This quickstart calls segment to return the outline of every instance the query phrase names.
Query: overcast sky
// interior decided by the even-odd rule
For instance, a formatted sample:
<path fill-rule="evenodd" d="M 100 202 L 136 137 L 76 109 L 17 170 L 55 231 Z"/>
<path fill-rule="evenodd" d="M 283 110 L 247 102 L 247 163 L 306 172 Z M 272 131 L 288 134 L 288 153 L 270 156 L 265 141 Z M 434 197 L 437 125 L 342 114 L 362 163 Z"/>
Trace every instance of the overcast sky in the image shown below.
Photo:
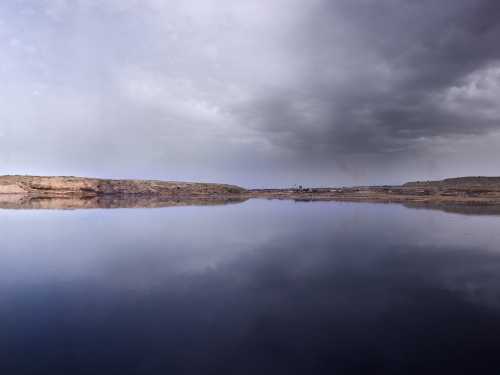
<path fill-rule="evenodd" d="M 461 175 L 500 175 L 500 2 L 495 0 L 171 0 L 5 0 L 0 3 L 0 174 L 82 175 L 86 176 L 227 182 L 248 186 L 284 186 L 294 184 L 309 186 L 389 183 Z"/>

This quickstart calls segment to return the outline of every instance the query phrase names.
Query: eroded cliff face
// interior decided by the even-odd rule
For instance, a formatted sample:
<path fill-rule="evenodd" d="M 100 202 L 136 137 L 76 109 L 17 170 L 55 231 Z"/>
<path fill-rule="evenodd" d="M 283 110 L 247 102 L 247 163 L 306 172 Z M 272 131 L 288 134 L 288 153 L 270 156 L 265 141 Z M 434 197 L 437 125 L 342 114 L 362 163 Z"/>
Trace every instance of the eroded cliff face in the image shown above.
<path fill-rule="evenodd" d="M 143 180 L 120 180 L 100 179 L 73 177 L 49 177 L 27 176 L 0 176 L 0 194 L 26 194 L 43 197 L 51 197 L 72 196 L 89 197 L 118 194 L 122 195 L 129 194 L 157 195 L 166 196 L 209 196 L 235 194 L 245 193 L 245 189 L 232 185 L 205 183 L 171 182 L 165 181 Z"/>

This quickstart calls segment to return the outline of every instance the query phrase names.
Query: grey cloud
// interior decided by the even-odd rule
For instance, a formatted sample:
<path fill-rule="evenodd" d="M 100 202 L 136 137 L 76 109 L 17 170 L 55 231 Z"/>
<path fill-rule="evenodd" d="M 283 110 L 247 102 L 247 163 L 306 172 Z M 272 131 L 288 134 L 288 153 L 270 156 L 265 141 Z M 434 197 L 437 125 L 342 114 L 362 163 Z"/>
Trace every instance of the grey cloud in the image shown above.
<path fill-rule="evenodd" d="M 323 2 L 309 15 L 310 19 L 305 29 L 307 34 L 296 48 L 308 52 L 300 86 L 309 89 L 305 98 L 294 95 L 294 90 L 289 90 L 286 102 L 309 100 L 318 103 L 316 111 L 321 112 L 319 122 L 323 122 L 322 131 L 316 134 L 319 143 L 325 136 L 333 147 L 347 145 L 355 152 L 382 152 L 402 140 L 410 141 L 423 136 L 449 135 L 459 133 L 484 132 L 498 127 L 498 121 L 490 121 L 477 117 L 473 126 L 467 116 L 445 110 L 439 100 L 443 92 L 456 85 L 470 73 L 480 70 L 497 61 L 500 53 L 497 43 L 500 32 L 500 24 L 495 21 L 500 14 L 500 6 L 494 2 L 408 2 L 403 1 L 361 2 Z M 284 105 L 270 106 L 272 99 L 266 103 L 269 121 L 268 128 L 273 131 L 277 126 L 296 130 L 298 138 L 313 134 L 301 119 L 301 112 L 285 109 Z M 336 36 L 336 21 L 346 25 L 344 32 Z M 340 69 L 331 79 L 328 75 L 328 69 Z M 340 61 L 337 55 L 340 48 L 343 58 L 353 61 Z M 257 111 L 258 116 L 262 116 L 262 111 Z M 286 119 L 279 118 L 285 113 Z M 277 95 L 285 95 L 282 90 Z"/>

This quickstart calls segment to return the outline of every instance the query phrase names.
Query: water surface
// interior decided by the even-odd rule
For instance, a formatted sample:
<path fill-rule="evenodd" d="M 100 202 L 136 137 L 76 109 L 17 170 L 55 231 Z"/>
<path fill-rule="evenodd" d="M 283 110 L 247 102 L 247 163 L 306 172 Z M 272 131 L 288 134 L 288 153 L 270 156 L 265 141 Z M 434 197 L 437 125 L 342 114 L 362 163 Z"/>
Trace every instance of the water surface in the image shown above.
<path fill-rule="evenodd" d="M 2 374 L 346 374 L 500 373 L 500 230 L 500 215 L 481 216 L 478 209 L 469 215 L 383 204 L 249 200 L 240 204 L 139 209 L 45 210 L 0 210 L 0 369 Z"/>

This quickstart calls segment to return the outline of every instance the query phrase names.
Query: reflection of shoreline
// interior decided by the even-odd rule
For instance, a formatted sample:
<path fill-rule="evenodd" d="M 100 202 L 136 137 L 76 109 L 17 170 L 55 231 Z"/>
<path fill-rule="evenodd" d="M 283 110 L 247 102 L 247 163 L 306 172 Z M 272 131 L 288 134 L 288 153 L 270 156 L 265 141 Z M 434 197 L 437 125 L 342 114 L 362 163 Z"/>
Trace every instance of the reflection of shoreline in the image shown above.
<path fill-rule="evenodd" d="M 190 196 L 186 197 L 179 196 L 174 198 L 151 195 L 105 195 L 94 197 L 66 197 L 48 198 L 37 196 L 13 194 L 14 195 L 0 195 L 0 209 L 60 209 L 64 210 L 79 209 L 96 209 L 100 208 L 104 209 L 121 208 L 153 208 L 183 206 L 195 206 L 220 205 L 245 202 L 246 198 L 217 196 L 201 197 Z"/>
<path fill-rule="evenodd" d="M 361 199 L 340 198 L 332 196 L 327 197 L 325 196 L 320 197 L 314 196 L 308 198 L 295 196 L 282 196 L 250 197 L 255 199 L 282 200 L 290 200 L 296 202 L 306 203 L 321 202 L 365 203 L 372 204 L 387 204 L 400 205 L 410 209 L 432 210 L 465 215 L 481 215 L 500 216 L 500 204 L 488 204 L 473 202 L 463 202 L 459 203 L 453 202 L 443 202 L 439 203 L 426 201 L 414 201 L 377 199 L 359 198 Z"/>
<path fill-rule="evenodd" d="M 479 205 L 457 204 L 422 204 L 408 203 L 403 205 L 408 208 L 415 209 L 434 210 L 449 213 L 459 214 L 464 215 L 481 215 L 500 216 L 500 205 Z"/>
<path fill-rule="evenodd" d="M 467 215 L 500 215 L 500 205 L 489 205 L 454 203 L 412 202 L 369 199 L 340 199 L 335 196 L 310 196 L 282 195 L 278 196 L 268 195 L 222 195 L 200 196 L 167 196 L 132 194 L 118 195 L 114 194 L 89 197 L 76 196 L 56 197 L 47 197 L 25 194 L 0 194 L 0 209 L 52 209 L 56 210 L 89 209 L 136 208 L 154 208 L 188 206 L 203 206 L 233 204 L 242 203 L 250 199 L 287 200 L 298 202 L 340 202 L 363 203 L 398 204 L 411 209 L 425 209 Z"/>
<path fill-rule="evenodd" d="M 354 202 L 377 203 L 396 203 L 407 204 L 426 205 L 487 206 L 500 206 L 500 188 L 496 190 L 476 192 L 471 189 L 450 191 L 438 190 L 423 190 L 412 188 L 411 187 L 363 187 L 341 188 L 327 188 L 299 190 L 269 189 L 260 189 L 250 190 L 241 194 L 246 197 L 306 201 L 337 201 Z"/>

